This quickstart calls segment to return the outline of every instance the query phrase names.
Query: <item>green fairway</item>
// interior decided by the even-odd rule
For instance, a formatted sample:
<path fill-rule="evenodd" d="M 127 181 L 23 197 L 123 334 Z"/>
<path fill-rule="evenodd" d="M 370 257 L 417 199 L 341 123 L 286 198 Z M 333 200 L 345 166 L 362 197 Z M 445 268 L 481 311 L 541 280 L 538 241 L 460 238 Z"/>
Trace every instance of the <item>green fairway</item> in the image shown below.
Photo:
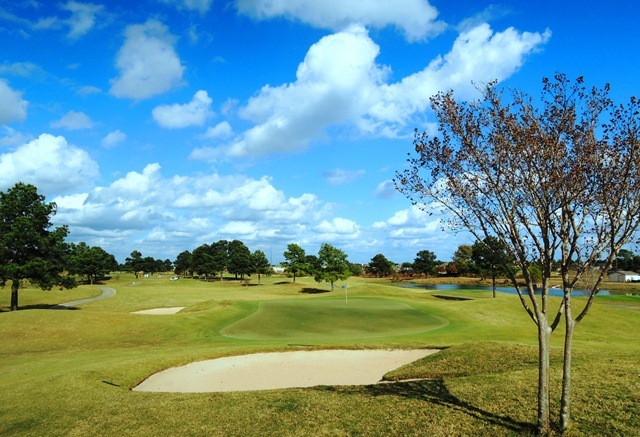
<path fill-rule="evenodd" d="M 23 310 L 7 312 L 10 289 L 0 289 L 0 371 L 4 378 L 0 390 L 0 435 L 48 436 L 125 435 L 133 436 L 220 435 L 523 435 L 535 430 L 536 330 L 515 296 L 502 294 L 492 300 L 489 292 L 454 292 L 471 300 L 442 300 L 427 292 L 398 287 L 387 280 L 349 278 L 349 303 L 340 289 L 332 293 L 309 278 L 263 278 L 260 287 L 232 280 L 206 282 L 188 279 L 169 281 L 169 276 L 137 279 L 125 274 L 103 284 L 118 291 L 114 297 L 81 305 L 77 310 L 50 310 L 50 305 L 99 295 L 99 286 L 83 286 L 70 291 L 21 289 L 20 300 Z M 196 361 L 247 353 L 309 349 L 360 349 L 441 348 L 445 350 L 387 375 L 390 380 L 420 378 L 413 381 L 367 386 L 321 387 L 233 393 L 144 393 L 129 390 L 154 372 Z M 577 327 L 574 350 L 574 425 L 569 435 L 636 435 L 640 425 L 640 382 L 638 375 L 640 337 L 638 299 L 626 296 L 597 299 L 588 317 Z M 559 397 L 562 331 L 552 336 L 552 392 Z M 139 315 L 131 312 L 160 307 L 186 307 L 174 315 Z M 557 305 L 559 300 L 552 298 L 549 305 Z"/>
<path fill-rule="evenodd" d="M 225 336 L 248 339 L 337 339 L 386 337 L 420 333 L 446 325 L 446 320 L 416 309 L 404 303 L 388 299 L 363 298 L 347 300 L 334 298 L 299 301 L 293 300 L 260 303 L 258 311 L 222 330 Z"/>

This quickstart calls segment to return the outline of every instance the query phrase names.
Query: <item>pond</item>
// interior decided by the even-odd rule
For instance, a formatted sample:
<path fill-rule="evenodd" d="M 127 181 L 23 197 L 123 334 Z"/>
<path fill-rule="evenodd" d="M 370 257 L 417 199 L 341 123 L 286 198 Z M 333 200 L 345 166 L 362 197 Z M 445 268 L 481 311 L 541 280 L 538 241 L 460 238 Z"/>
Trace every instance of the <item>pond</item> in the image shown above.
<path fill-rule="evenodd" d="M 401 287 L 416 288 L 439 291 L 457 291 L 470 290 L 493 291 L 491 286 L 467 284 L 424 284 L 410 283 L 408 284 L 402 284 Z M 517 294 L 515 287 L 496 286 L 496 291 L 498 292 L 510 294 Z M 549 295 L 552 296 L 562 297 L 563 293 L 562 289 L 557 289 L 553 288 L 549 290 Z M 587 294 L 584 291 L 576 290 L 571 294 L 574 296 L 583 296 Z M 610 295 L 610 292 L 606 290 L 601 290 L 597 295 Z M 539 289 L 535 294 L 540 294 Z M 526 293 L 525 288 L 522 292 Z"/>

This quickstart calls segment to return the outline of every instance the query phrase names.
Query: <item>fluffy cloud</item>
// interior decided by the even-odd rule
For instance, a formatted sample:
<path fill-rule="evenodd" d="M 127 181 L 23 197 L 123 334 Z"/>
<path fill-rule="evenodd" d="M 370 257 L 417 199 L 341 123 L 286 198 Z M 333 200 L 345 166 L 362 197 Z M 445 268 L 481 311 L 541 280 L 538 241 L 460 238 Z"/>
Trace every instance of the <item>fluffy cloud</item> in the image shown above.
<path fill-rule="evenodd" d="M 374 191 L 374 196 L 384 199 L 388 199 L 393 197 L 397 194 L 393 180 L 385 180 L 379 184 Z"/>
<path fill-rule="evenodd" d="M 296 81 L 276 87 L 266 85 L 238 113 L 255 124 L 229 144 L 215 148 L 202 147 L 193 151 L 191 158 L 214 161 L 223 157 L 254 157 L 281 152 L 299 151 L 307 147 L 309 143 L 322 137 L 326 128 L 334 125 L 355 126 L 363 135 L 396 137 L 407 136 L 407 124 L 418 114 L 428 110 L 430 97 L 439 91 L 454 88 L 460 97 L 469 97 L 478 92 L 472 84 L 505 79 L 521 67 L 526 57 L 548 41 L 550 33 L 521 33 L 512 28 L 495 33 L 488 25 L 483 24 L 459 35 L 450 52 L 431 61 L 426 68 L 395 83 L 387 83 L 389 68 L 375 63 L 380 50 L 362 26 L 354 25 L 344 31 L 324 37 L 310 48 L 296 73 Z"/>
<path fill-rule="evenodd" d="M 176 4 L 180 8 L 184 8 L 190 10 L 196 11 L 202 13 L 208 12 L 211 6 L 213 0 L 162 0 L 163 2 L 168 3 L 172 3 Z"/>
<path fill-rule="evenodd" d="M 369 27 L 383 28 L 389 26 L 394 26 L 402 30 L 408 40 L 412 41 L 424 39 L 429 36 L 439 33 L 445 28 L 445 23 L 435 20 L 439 12 L 425 0 L 361 0 L 357 1 L 329 0 L 236 0 L 236 6 L 239 12 L 255 19 L 268 19 L 276 17 L 285 17 L 289 19 L 298 20 L 316 27 L 334 30 L 342 30 L 350 24 L 356 22 Z"/>
<path fill-rule="evenodd" d="M 397 238 L 401 238 L 407 235 L 414 237 L 417 235 L 431 235 L 443 225 L 440 217 L 434 217 L 427 214 L 415 205 L 410 208 L 398 211 L 392 215 L 389 219 L 384 222 L 377 222 L 372 227 L 376 229 L 383 229 L 391 233 Z"/>
<path fill-rule="evenodd" d="M 425 214 L 416 207 L 399 211 L 384 221 L 365 228 L 350 218 L 333 216 L 331 206 L 322 202 L 313 194 L 305 193 L 298 197 L 290 197 L 273 185 L 269 176 L 256 179 L 240 175 L 201 174 L 196 176 L 182 176 L 164 177 L 159 163 L 146 165 L 141 171 L 132 171 L 108 185 L 94 188 L 84 193 L 61 195 L 53 199 L 59 205 L 55 222 L 69 225 L 74 241 L 90 241 L 123 259 L 133 248 L 156 257 L 174 257 L 183 250 L 192 250 L 201 244 L 223 239 L 241 239 L 253 250 L 282 249 L 292 242 L 302 245 L 311 253 L 323 242 L 329 242 L 357 257 L 368 251 L 377 251 L 380 246 L 380 236 L 384 234 L 385 244 L 389 251 L 405 256 L 407 250 L 417 250 L 454 243 L 445 241 L 447 235 L 440 232 L 440 221 Z M 45 150 L 39 150 L 40 155 L 51 154 Z"/>
<path fill-rule="evenodd" d="M 469 237 L 463 234 L 452 237 L 451 233 L 443 231 L 444 221 L 449 217 L 444 214 L 429 215 L 416 206 L 398 211 L 386 220 L 374 223 L 370 229 L 373 235 L 379 237 L 384 234 L 385 250 L 391 254 L 396 253 L 401 257 L 405 257 L 412 252 L 416 253 L 421 250 L 431 250 L 440 256 L 453 253 L 459 244 L 466 243 Z"/>
<path fill-rule="evenodd" d="M 316 233 L 317 231 L 316 241 L 320 242 L 330 240 L 330 241 L 351 240 L 358 238 L 360 234 L 360 226 L 355 222 L 348 219 L 337 217 L 330 221 L 324 220 L 319 223 L 315 228 Z"/>
<path fill-rule="evenodd" d="M 94 86 L 82 86 L 76 90 L 77 94 L 84 97 L 95 94 L 99 94 L 103 91 L 99 88 Z"/>
<path fill-rule="evenodd" d="M 174 49 L 175 38 L 168 31 L 165 25 L 155 20 L 149 20 L 145 24 L 128 26 L 125 31 L 126 39 L 117 56 L 116 65 L 120 73 L 119 77 L 112 79 L 110 93 L 116 97 L 142 100 L 167 91 L 180 84 L 184 69 L 178 56 Z"/>
<path fill-rule="evenodd" d="M 208 128 L 206 132 L 199 137 L 205 139 L 224 139 L 232 137 L 234 133 L 232 127 L 227 121 L 223 121 L 215 126 Z"/>
<path fill-rule="evenodd" d="M 23 134 L 15 130 L 10 127 L 5 125 L 0 131 L 0 147 L 14 146 L 18 146 L 23 144 L 28 141 L 27 137 Z"/>
<path fill-rule="evenodd" d="M 17 121 L 21 121 L 26 118 L 27 112 L 28 102 L 22 99 L 22 93 L 13 90 L 4 80 L 0 79 L 0 102 L 3 102 L 0 106 L 0 124 L 6 124 Z"/>
<path fill-rule="evenodd" d="M 30 77 L 41 78 L 45 77 L 47 73 L 39 66 L 31 62 L 15 62 L 10 64 L 6 63 L 0 66 L 0 74 L 6 74 L 19 76 L 24 77 Z"/>
<path fill-rule="evenodd" d="M 119 130 L 115 130 L 106 135 L 101 141 L 101 145 L 106 148 L 111 148 L 127 139 L 127 135 Z"/>
<path fill-rule="evenodd" d="M 95 24 L 96 20 L 96 16 L 104 10 L 105 6 L 87 3 L 81 3 L 74 1 L 70 1 L 61 6 L 62 9 L 71 12 L 71 17 L 66 22 L 70 28 L 68 35 L 71 38 L 77 38 L 87 33 Z"/>
<path fill-rule="evenodd" d="M 45 193 L 64 193 L 90 186 L 98 176 L 98 167 L 86 151 L 67 143 L 65 137 L 42 134 L 36 139 L 26 144 L 19 146 L 15 151 L 0 155 L 0 188 L 5 189 L 20 181 L 34 184 L 41 191 Z"/>
<path fill-rule="evenodd" d="M 373 104 L 372 94 L 388 73 L 386 69 L 376 66 L 374 61 L 379 52 L 378 46 L 369 38 L 365 29 L 360 26 L 352 26 L 349 30 L 325 37 L 311 47 L 296 73 L 296 82 L 276 87 L 265 86 L 240 112 L 241 116 L 257 124 L 242 134 L 240 138 L 229 146 L 226 152 L 232 157 L 256 156 L 279 152 L 301 150 L 312 140 L 321 135 L 325 127 L 355 119 Z"/>
<path fill-rule="evenodd" d="M 549 31 L 542 33 L 519 32 L 513 28 L 509 28 L 502 32 L 494 32 L 488 24 L 482 24 L 459 35 L 450 52 L 443 57 L 436 58 L 423 70 L 407 77 L 394 84 L 386 85 L 381 88 L 383 98 L 371 108 L 366 118 L 373 124 L 389 123 L 394 129 L 405 124 L 411 115 L 426 108 L 430 97 L 439 91 L 455 89 L 457 96 L 463 98 L 473 97 L 477 92 L 473 83 L 480 83 L 495 80 L 501 81 L 510 76 L 522 66 L 526 57 L 549 40 L 551 35 Z"/>
<path fill-rule="evenodd" d="M 174 256 L 182 250 L 191 250 L 201 244 L 223 238 L 240 238 L 248 244 L 283 244 L 308 238 L 312 233 L 318 240 L 331 235 L 343 237 L 358 231 L 356 223 L 341 218 L 330 222 L 321 222 L 327 211 L 314 195 L 304 194 L 295 198 L 287 198 L 282 191 L 275 188 L 268 177 L 256 179 L 235 175 L 228 176 L 212 175 L 163 177 L 160 165 L 154 163 L 146 166 L 141 172 L 133 171 L 105 187 L 97 187 L 88 192 L 55 197 L 58 207 L 57 222 L 69 224 L 73 235 L 89 235 L 94 242 L 98 236 L 104 239 L 104 249 L 120 255 L 123 245 L 131 250 L 133 243 L 145 248 L 157 246 L 157 252 Z"/>
<path fill-rule="evenodd" d="M 213 115 L 211 108 L 212 100 L 204 90 L 199 90 L 188 104 L 159 105 L 152 110 L 153 119 L 161 126 L 167 128 L 182 128 L 190 126 L 200 126 L 204 124 L 209 117 Z"/>
<path fill-rule="evenodd" d="M 90 118 L 89 116 L 82 112 L 78 112 L 71 110 L 58 120 L 51 123 L 51 126 L 55 128 L 61 128 L 69 130 L 73 130 L 90 129 L 94 126 L 94 122 Z"/>
<path fill-rule="evenodd" d="M 343 185 L 347 184 L 352 183 L 362 176 L 366 172 L 363 170 L 347 170 L 339 168 L 326 173 L 324 175 L 328 183 L 332 185 Z"/>

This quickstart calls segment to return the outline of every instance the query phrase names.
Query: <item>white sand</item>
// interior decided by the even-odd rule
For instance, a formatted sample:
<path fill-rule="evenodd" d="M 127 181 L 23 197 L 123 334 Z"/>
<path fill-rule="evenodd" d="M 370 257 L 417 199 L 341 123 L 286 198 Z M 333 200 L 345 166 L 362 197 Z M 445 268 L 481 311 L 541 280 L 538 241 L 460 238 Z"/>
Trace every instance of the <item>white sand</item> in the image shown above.
<path fill-rule="evenodd" d="M 138 314 L 159 315 L 166 315 L 175 314 L 181 310 L 185 308 L 186 307 L 172 307 L 168 308 L 157 308 L 144 310 L 133 312 L 133 314 Z"/>
<path fill-rule="evenodd" d="M 153 375 L 133 389 L 137 391 L 160 392 L 220 392 L 258 390 L 298 387 L 310 387 L 320 385 L 366 385 L 378 383 L 385 373 L 438 351 L 439 350 L 335 350 L 265 353 L 228 357 L 192 363 L 179 367 L 171 368 Z"/>

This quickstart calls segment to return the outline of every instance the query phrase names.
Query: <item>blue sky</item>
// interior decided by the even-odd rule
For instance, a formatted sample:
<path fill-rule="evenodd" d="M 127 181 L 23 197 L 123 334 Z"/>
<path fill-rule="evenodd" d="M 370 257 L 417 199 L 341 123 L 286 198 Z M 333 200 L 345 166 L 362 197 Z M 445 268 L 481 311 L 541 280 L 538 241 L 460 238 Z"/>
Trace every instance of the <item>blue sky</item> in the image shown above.
<path fill-rule="evenodd" d="M 0 5 L 0 190 L 5 190 L 19 181 L 32 183 L 59 207 L 54 222 L 70 226 L 69 240 L 103 247 L 122 261 L 134 249 L 149 257 L 174 259 L 179 252 L 222 239 L 240 239 L 252 250 L 261 249 L 277 264 L 288 243 L 300 244 L 311 255 L 325 241 L 345 250 L 351 261 L 366 263 L 379 252 L 396 262 L 412 261 L 418 251 L 428 249 L 447 261 L 459 245 L 470 243 L 470 236 L 443 231 L 438 218 L 417 210 L 391 186 L 395 172 L 404 169 L 414 129 L 429 130 L 435 125 L 427 100 L 433 93 L 453 88 L 461 99 L 475 97 L 474 84 L 498 79 L 505 88 L 516 88 L 537 95 L 543 78 L 559 71 L 573 77 L 584 75 L 589 85 L 612 84 L 612 97 L 621 102 L 636 94 L 640 44 L 636 30 L 640 9 L 634 2 L 512 1 L 497 3 L 471 1 L 381 0 L 230 0 L 49 1 L 7 0 Z"/>

